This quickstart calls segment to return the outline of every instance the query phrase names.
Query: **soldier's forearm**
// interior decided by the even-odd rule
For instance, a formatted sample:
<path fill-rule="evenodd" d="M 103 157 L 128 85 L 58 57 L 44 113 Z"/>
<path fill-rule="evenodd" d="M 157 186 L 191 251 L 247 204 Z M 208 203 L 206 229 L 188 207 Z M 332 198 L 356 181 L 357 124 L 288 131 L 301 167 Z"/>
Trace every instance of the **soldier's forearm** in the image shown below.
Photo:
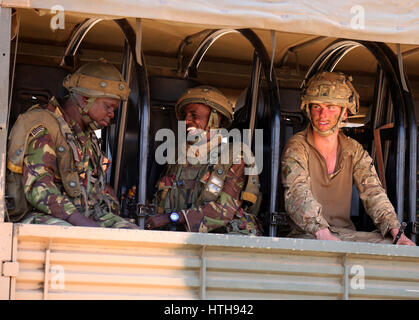
<path fill-rule="evenodd" d="M 199 232 L 201 228 L 207 230 L 204 232 L 209 232 L 220 227 L 224 226 L 233 219 L 236 212 L 240 207 L 241 202 L 237 200 L 231 199 L 231 202 L 221 201 L 212 201 L 200 207 L 186 210 L 184 210 L 184 216 L 187 221 L 187 225 L 191 232 Z M 222 199 L 225 197 L 219 197 Z"/>
<path fill-rule="evenodd" d="M 321 213 L 322 207 L 315 199 L 312 195 L 310 188 L 306 184 L 300 183 L 292 183 L 290 188 L 285 190 L 285 208 L 293 221 L 296 225 L 306 232 L 314 235 L 318 230 L 330 227 L 328 223 Z"/>
<path fill-rule="evenodd" d="M 43 212 L 50 214 L 55 217 L 66 220 L 70 214 L 77 211 L 77 209 L 71 201 L 66 195 L 63 195 L 56 185 L 49 180 L 47 184 L 47 180 L 44 175 L 42 181 L 37 180 L 28 182 L 27 189 L 25 192 L 27 200 L 37 209 Z"/>

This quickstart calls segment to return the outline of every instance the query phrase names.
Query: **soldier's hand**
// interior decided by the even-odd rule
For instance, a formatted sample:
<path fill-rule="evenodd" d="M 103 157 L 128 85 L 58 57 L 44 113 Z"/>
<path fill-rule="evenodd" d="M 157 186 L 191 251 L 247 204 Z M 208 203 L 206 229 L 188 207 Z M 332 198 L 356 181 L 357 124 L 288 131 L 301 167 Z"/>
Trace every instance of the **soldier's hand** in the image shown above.
<path fill-rule="evenodd" d="M 417 245 L 413 242 L 402 233 L 397 243 L 397 245 L 406 245 L 415 246 Z M 399 230 L 398 228 L 394 228 L 390 230 L 391 235 L 392 233 L 393 240 L 393 242 Z"/>
<path fill-rule="evenodd" d="M 87 218 L 78 212 L 74 212 L 74 213 L 70 215 L 67 219 L 68 220 L 66 221 L 75 226 L 95 227 L 99 227 L 99 225 L 94 221 L 88 218 Z"/>
<path fill-rule="evenodd" d="M 337 241 L 341 241 L 340 239 L 332 235 L 329 229 L 327 228 L 319 230 L 315 234 L 316 238 L 320 240 L 328 240 Z"/>
<path fill-rule="evenodd" d="M 117 197 L 112 187 L 108 184 L 106 184 L 104 190 L 104 192 L 110 194 L 116 201 L 117 199 Z"/>
<path fill-rule="evenodd" d="M 155 214 L 157 215 L 150 216 L 146 218 L 145 223 L 145 229 L 153 229 L 161 227 L 166 225 L 170 223 L 170 215 L 168 214 Z"/>

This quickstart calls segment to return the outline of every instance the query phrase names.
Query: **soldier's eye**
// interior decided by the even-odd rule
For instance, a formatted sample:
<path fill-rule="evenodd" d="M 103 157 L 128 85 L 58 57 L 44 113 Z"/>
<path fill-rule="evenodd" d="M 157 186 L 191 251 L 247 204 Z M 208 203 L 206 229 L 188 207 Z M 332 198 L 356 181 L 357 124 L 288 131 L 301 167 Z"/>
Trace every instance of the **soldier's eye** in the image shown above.
<path fill-rule="evenodd" d="M 113 113 L 113 107 L 108 105 L 105 105 L 105 111 L 107 112 L 111 112 L 112 111 Z"/>

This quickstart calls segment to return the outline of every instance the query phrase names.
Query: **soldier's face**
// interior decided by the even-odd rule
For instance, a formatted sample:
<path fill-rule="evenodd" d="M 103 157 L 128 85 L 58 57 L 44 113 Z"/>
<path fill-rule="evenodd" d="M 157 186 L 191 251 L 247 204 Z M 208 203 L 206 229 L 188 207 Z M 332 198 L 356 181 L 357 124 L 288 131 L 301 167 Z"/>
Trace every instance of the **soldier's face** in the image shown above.
<path fill-rule="evenodd" d="M 317 104 L 313 103 L 310 107 L 311 116 L 312 120 L 312 124 L 320 131 L 325 132 L 333 128 L 337 123 L 342 109 L 340 106 L 332 104 L 324 103 Z M 344 115 L 343 120 L 346 120 L 347 114 L 346 110 Z"/>
<path fill-rule="evenodd" d="M 205 131 L 207 126 L 211 110 L 208 106 L 201 104 L 189 104 L 184 108 L 185 118 L 186 129 L 188 134 L 195 134 L 200 131 Z"/>
<path fill-rule="evenodd" d="M 106 98 L 97 98 L 92 105 L 88 113 L 92 120 L 96 121 L 100 126 L 105 127 L 110 124 L 111 119 L 113 119 L 118 108 L 120 100 L 115 98 L 110 98 L 104 97 Z"/>

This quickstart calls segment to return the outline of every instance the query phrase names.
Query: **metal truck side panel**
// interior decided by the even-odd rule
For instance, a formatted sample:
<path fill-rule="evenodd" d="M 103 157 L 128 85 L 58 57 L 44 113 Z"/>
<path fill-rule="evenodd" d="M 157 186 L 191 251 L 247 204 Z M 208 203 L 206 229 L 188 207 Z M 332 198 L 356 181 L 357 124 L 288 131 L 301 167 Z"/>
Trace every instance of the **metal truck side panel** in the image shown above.
<path fill-rule="evenodd" d="M 132 230 L 14 224 L 14 236 L 17 242 L 17 258 L 20 268 L 16 284 L 16 299 L 23 299 L 388 299 L 419 299 L 419 248 L 348 242 L 335 243 L 327 241 L 176 232 Z"/>
<path fill-rule="evenodd" d="M 12 261 L 12 235 L 13 227 L 12 223 L 0 223 L 0 300 L 6 300 L 10 299 L 10 291 L 12 279 L 12 276 L 16 276 L 17 272 L 18 265 Z"/>

